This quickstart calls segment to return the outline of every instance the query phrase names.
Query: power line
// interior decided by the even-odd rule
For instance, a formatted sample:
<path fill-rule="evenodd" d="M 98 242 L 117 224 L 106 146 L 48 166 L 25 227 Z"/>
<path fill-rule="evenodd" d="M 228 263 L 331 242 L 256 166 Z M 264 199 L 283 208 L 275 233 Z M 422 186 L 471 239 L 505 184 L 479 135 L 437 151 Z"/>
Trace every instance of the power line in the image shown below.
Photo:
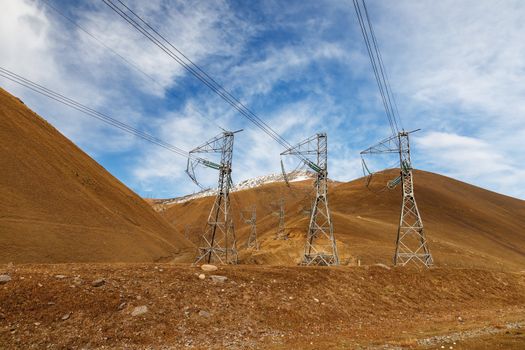
<path fill-rule="evenodd" d="M 119 53 L 107 45 L 101 40 L 99 39 L 82 26 L 77 23 L 77 22 L 53 5 L 47 0 L 40 0 L 43 2 L 50 8 L 86 34 L 90 37 L 100 45 L 118 57 L 126 64 L 131 68 L 139 72 L 148 78 L 160 87 L 163 88 L 163 85 L 155 78 L 147 73 L 143 70 L 136 64 Z M 204 119 L 213 124 L 220 129 L 225 130 L 219 124 L 210 118 L 203 115 L 199 110 L 195 109 L 193 111 L 199 116 Z"/>
<path fill-rule="evenodd" d="M 163 86 L 153 77 L 140 68 L 139 66 L 126 58 L 115 50 L 108 46 L 101 40 L 91 33 L 86 29 L 71 18 L 61 11 L 47 0 L 40 0 L 46 5 L 68 21 L 79 29 L 100 45 L 118 57 L 126 64 L 131 68 L 139 72 L 161 87 Z"/>
<path fill-rule="evenodd" d="M 154 136 L 131 126 L 109 116 L 103 113 L 97 111 L 78 102 L 43 86 L 23 77 L 4 68 L 0 67 L 0 76 L 11 81 L 58 102 L 83 113 L 93 118 L 97 119 L 128 133 L 141 138 L 145 140 L 186 158 L 192 158 L 189 153 Z"/>
<path fill-rule="evenodd" d="M 105 4 L 158 47 L 190 73 L 198 79 L 220 97 L 228 103 L 240 113 L 282 146 L 288 148 L 292 146 L 280 135 L 238 99 L 229 92 L 201 68 L 191 60 L 149 24 L 141 17 L 121 1 L 117 0 L 120 5 L 115 4 L 112 0 L 102 0 Z"/>
<path fill-rule="evenodd" d="M 362 5 L 359 4 L 359 0 L 353 0 L 354 7 L 365 43 L 376 81 L 388 121 L 393 135 L 397 134 L 399 131 L 399 126 L 401 123 L 394 95 L 393 95 L 388 77 L 373 28 L 366 5 L 365 0 L 361 0 Z"/>
<path fill-rule="evenodd" d="M 394 124 L 397 130 L 398 128 L 398 118 L 399 120 L 399 124 L 401 124 L 399 113 L 397 111 L 397 105 L 393 94 L 388 76 L 382 57 L 379 47 L 369 15 L 365 0 L 362 0 L 368 25 L 370 29 L 373 45 L 378 58 L 381 75 L 385 84 L 386 89 L 387 97 L 393 118 Z M 392 106 L 392 102 L 393 102 L 395 109 Z M 397 113 L 397 118 L 396 117 L 396 111 Z"/>

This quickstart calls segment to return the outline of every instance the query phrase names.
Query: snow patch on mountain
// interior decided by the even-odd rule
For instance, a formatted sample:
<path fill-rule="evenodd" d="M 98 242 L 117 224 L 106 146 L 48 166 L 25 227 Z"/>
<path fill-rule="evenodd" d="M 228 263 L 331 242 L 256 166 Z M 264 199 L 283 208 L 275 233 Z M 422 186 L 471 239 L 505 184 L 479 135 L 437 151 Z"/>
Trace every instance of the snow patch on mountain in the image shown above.
<path fill-rule="evenodd" d="M 235 192 L 258 187 L 265 184 L 280 182 L 284 182 L 283 174 L 271 174 L 269 175 L 260 176 L 242 181 L 231 188 L 230 192 Z M 167 205 L 182 203 L 195 199 L 205 197 L 214 196 L 218 193 L 216 189 L 209 189 L 181 197 L 161 200 L 156 201 L 158 204 Z M 296 182 L 308 180 L 314 178 L 314 174 L 307 171 L 297 171 L 286 175 L 289 182 Z"/>

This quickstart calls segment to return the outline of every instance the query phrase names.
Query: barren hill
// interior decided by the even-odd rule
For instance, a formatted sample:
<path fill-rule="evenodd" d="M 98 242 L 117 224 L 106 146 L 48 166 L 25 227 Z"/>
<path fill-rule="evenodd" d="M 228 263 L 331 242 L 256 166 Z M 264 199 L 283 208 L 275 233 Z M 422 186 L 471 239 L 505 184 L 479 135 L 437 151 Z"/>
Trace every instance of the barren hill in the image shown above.
<path fill-rule="evenodd" d="M 191 245 L 143 200 L 114 177 L 43 119 L 34 113 L 15 97 L 0 89 L 0 174 L 0 240 L 0 262 L 37 262 L 42 263 L 71 262 L 146 262 L 171 257 L 188 249 Z"/>
<path fill-rule="evenodd" d="M 416 196 L 428 237 L 431 251 L 438 266 L 469 267 L 520 270 L 525 269 L 525 201 L 498 194 L 440 175 L 423 171 L 414 171 Z M 281 181 L 233 193 L 232 198 L 238 243 L 244 263 L 270 264 L 297 264 L 300 260 L 309 218 L 303 209 L 309 209 L 311 194 L 311 181 L 293 183 L 290 190 Z M 363 264 L 385 263 L 390 265 L 393 254 L 400 209 L 400 189 L 382 190 L 387 181 L 398 174 L 394 169 L 374 176 L 368 189 L 363 178 L 346 183 L 330 183 L 329 198 L 341 262 L 355 264 L 358 260 Z M 197 243 L 212 202 L 212 196 L 164 206 L 161 212 L 182 231 L 188 225 L 194 225 L 191 238 Z M 257 229 L 261 246 L 259 251 L 246 250 L 245 246 L 249 229 L 239 218 L 238 210 L 257 204 Z M 286 241 L 274 239 L 278 218 L 271 212 L 276 209 L 271 203 L 282 196 L 285 200 L 286 224 L 290 239 Z"/>

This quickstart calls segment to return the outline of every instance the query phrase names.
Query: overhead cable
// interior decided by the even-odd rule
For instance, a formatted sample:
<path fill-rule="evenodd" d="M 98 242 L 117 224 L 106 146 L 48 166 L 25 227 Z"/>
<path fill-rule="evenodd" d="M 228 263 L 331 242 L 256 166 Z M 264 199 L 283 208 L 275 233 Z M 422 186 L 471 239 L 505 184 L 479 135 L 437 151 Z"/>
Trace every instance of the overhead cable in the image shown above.
<path fill-rule="evenodd" d="M 186 158 L 191 158 L 191 155 L 187 152 L 156 137 L 150 134 L 129 125 L 84 105 L 74 100 L 32 81 L 4 68 L 0 67 L 0 76 L 11 81 L 58 102 L 83 113 L 93 118 L 97 119 L 128 133 L 141 138 L 145 140 Z"/>

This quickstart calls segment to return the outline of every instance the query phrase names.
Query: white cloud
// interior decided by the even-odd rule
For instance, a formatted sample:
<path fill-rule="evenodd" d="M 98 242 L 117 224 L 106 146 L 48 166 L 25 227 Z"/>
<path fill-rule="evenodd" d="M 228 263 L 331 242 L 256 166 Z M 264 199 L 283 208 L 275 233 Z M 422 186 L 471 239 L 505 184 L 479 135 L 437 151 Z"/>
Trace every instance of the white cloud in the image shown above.
<path fill-rule="evenodd" d="M 494 2 L 489 0 L 448 1 L 417 1 L 405 0 L 394 3 L 384 3 L 382 7 L 376 9 L 377 32 L 387 65 L 391 73 L 393 88 L 396 93 L 406 128 L 421 128 L 442 133 L 431 133 L 421 141 L 427 153 L 422 153 L 420 158 L 433 165 L 431 169 L 439 172 L 446 168 L 449 174 L 457 174 L 464 179 L 500 192 L 523 197 L 523 191 L 518 189 L 516 176 L 524 171 L 525 154 L 519 151 L 525 131 L 525 86 L 522 82 L 525 72 L 525 39 L 525 3 L 521 1 Z M 434 144 L 432 150 L 445 151 L 450 163 L 443 161 L 441 153 L 432 151 L 429 143 L 432 136 L 434 142 L 446 141 L 459 147 L 453 151 L 447 146 Z M 459 169 L 453 172 L 447 164 L 454 164 Z M 467 135 L 459 138 L 451 135 Z"/>
<path fill-rule="evenodd" d="M 247 97 L 260 94 L 266 94 L 270 92 L 276 83 L 293 81 L 303 77 L 300 72 L 305 70 L 309 64 L 320 61 L 333 60 L 344 60 L 350 58 L 350 54 L 341 47 L 335 43 L 323 42 L 314 37 L 309 40 L 298 45 L 281 47 L 270 46 L 249 61 L 244 64 L 234 67 L 229 74 L 235 87 L 243 86 L 243 94 Z M 315 83 L 307 87 L 315 90 Z"/>
<path fill-rule="evenodd" d="M 146 95 L 162 96 L 166 88 L 174 84 L 186 73 L 179 65 L 137 32 L 102 3 L 88 4 L 67 4 L 75 21 L 94 36 L 156 79 L 158 83 L 154 83 L 139 72 L 129 67 L 110 51 L 102 47 L 81 30 L 71 24 L 43 3 L 27 0 L 3 0 L 0 15 L 0 44 L 3 49 L 0 58 L 0 66 L 4 67 L 93 108 L 100 110 L 119 120 L 142 128 L 141 124 L 149 122 L 150 116 L 141 113 L 142 107 L 140 99 L 136 98 L 137 90 Z M 147 19 L 161 28 L 163 34 L 196 62 L 222 55 L 230 55 L 241 47 L 248 28 L 241 35 L 236 32 L 244 26 L 242 21 L 233 22 L 234 14 L 230 11 L 228 3 L 221 1 L 212 3 L 205 1 L 188 3 L 181 1 L 169 4 L 159 1 L 140 2 L 136 1 L 128 4 Z M 79 113 L 34 94 L 26 89 L 2 79 L 2 85 L 11 92 L 20 97 L 39 113 L 47 118 L 65 134 L 90 152 L 120 150 L 136 146 L 136 140 L 118 132 L 108 131 L 105 125 L 85 117 L 79 117 Z M 50 1 L 53 5 L 67 12 L 61 3 Z"/>
<path fill-rule="evenodd" d="M 440 169 L 444 173 L 455 178 L 479 185 L 497 188 L 505 192 L 525 195 L 522 189 L 522 181 L 525 171 L 521 169 L 503 154 L 492 146 L 484 141 L 477 138 L 442 132 L 430 132 L 422 136 L 414 137 L 414 142 L 419 152 L 424 154 L 423 163 Z"/>

